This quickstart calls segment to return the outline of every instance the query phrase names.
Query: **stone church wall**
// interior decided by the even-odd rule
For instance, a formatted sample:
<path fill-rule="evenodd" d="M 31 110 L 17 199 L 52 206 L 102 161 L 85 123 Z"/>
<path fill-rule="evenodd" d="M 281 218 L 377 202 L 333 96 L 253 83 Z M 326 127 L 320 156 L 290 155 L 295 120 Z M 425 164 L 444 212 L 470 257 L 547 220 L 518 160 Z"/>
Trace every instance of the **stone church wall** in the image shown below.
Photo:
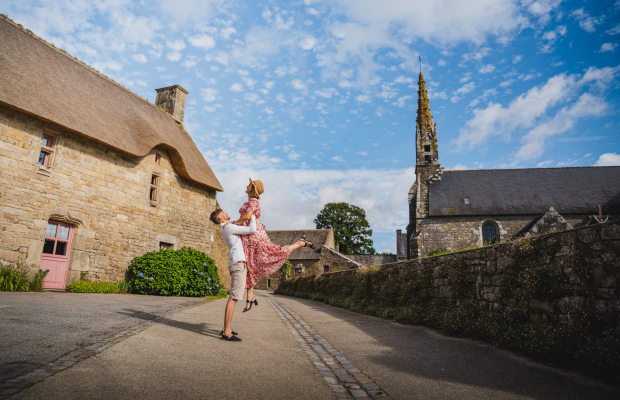
<path fill-rule="evenodd" d="M 498 240 L 505 240 L 518 233 L 540 215 L 490 216 L 466 216 L 444 217 L 432 217 L 417 220 L 417 232 L 420 232 L 418 243 L 420 257 L 438 248 L 442 247 L 448 250 L 464 249 L 473 245 L 482 246 L 482 226 L 489 222 L 495 225 L 499 236 Z M 564 215 L 565 220 L 575 227 L 582 226 L 587 219 L 587 215 Z"/>
<path fill-rule="evenodd" d="M 190 181 L 175 173 L 165 148 L 156 148 L 144 157 L 133 157 L 22 113 L 0 106 L 0 260 L 15 262 L 19 259 L 36 266 L 40 265 L 46 225 L 49 219 L 65 220 L 75 226 L 67 284 L 77 280 L 84 271 L 91 280 L 110 282 L 123 279 L 128 265 L 135 257 L 158 248 L 160 241 L 171 243 L 177 248 L 188 246 L 211 255 L 215 251 L 223 282 L 227 282 L 228 272 L 221 253 L 221 237 L 213 231 L 215 227 L 208 219 L 216 204 L 216 191 Z M 54 138 L 51 166 L 48 170 L 41 169 L 38 160 L 44 132 Z M 156 206 L 152 206 L 149 197 L 151 176 L 154 172 L 160 175 L 159 200 Z M 160 165 L 155 164 L 155 153 L 161 156 Z"/>

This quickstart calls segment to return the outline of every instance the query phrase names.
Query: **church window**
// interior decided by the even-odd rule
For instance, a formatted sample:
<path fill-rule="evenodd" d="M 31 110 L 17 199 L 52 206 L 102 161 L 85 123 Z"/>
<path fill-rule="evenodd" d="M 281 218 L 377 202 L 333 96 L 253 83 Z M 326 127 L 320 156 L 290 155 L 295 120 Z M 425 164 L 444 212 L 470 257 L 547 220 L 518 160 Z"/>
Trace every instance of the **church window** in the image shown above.
<path fill-rule="evenodd" d="M 430 152 L 431 150 L 431 146 L 429 145 L 424 145 L 424 151 L 426 152 Z"/>
<path fill-rule="evenodd" d="M 493 224 L 486 223 L 488 224 L 483 225 L 482 230 L 483 241 L 483 245 L 489 245 L 497 243 L 497 239 L 496 228 Z"/>
<path fill-rule="evenodd" d="M 432 159 L 430 155 L 425 155 L 425 163 L 430 164 L 432 161 Z"/>

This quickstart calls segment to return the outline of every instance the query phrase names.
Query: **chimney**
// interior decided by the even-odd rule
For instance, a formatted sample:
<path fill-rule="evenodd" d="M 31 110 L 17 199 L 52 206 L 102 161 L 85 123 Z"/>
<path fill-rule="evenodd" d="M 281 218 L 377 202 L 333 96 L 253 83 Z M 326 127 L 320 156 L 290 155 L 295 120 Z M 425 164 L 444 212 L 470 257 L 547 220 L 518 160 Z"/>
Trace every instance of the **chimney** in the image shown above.
<path fill-rule="evenodd" d="M 168 87 L 157 89 L 155 89 L 157 93 L 155 104 L 170 113 L 178 123 L 183 123 L 186 95 L 189 93 L 179 85 L 175 85 Z"/>
<path fill-rule="evenodd" d="M 336 252 L 339 252 L 339 244 L 337 243 L 336 242 L 335 247 Z"/>
<path fill-rule="evenodd" d="M 396 231 L 397 233 L 397 238 L 401 238 L 402 236 L 402 230 L 398 230 Z"/>

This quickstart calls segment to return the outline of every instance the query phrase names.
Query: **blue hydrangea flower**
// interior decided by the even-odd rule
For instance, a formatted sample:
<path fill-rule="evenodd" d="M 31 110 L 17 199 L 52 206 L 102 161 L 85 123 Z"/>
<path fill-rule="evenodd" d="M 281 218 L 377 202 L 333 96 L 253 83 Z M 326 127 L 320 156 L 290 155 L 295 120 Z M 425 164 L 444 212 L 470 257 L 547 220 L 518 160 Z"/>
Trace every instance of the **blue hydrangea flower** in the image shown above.
<path fill-rule="evenodd" d="M 206 289 L 209 290 L 212 288 L 208 286 L 207 285 Z"/>
<path fill-rule="evenodd" d="M 216 284 L 216 287 L 219 287 L 219 284 Z"/>
<path fill-rule="evenodd" d="M 208 265 L 205 263 L 203 263 L 203 266 L 206 267 Z"/>
<path fill-rule="evenodd" d="M 139 273 L 139 275 L 137 276 L 142 277 L 145 275 L 142 273 L 143 272 Z"/>
<path fill-rule="evenodd" d="M 208 281 L 211 281 L 211 278 L 209 276 Z"/>
<path fill-rule="evenodd" d="M 149 277 L 148 280 L 151 281 L 155 278 L 152 277 Z"/>
<path fill-rule="evenodd" d="M 192 270 L 195 272 L 198 270 L 194 269 Z"/>
<path fill-rule="evenodd" d="M 204 272 L 201 272 L 200 275 L 203 276 L 204 276 Z"/>

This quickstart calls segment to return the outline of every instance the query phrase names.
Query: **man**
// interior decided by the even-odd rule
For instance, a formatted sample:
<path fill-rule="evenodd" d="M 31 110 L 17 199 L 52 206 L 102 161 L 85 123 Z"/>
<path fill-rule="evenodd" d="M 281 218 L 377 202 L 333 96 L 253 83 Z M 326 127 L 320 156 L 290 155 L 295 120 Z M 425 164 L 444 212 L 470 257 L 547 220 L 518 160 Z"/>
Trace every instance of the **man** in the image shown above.
<path fill-rule="evenodd" d="M 255 216 L 251 217 L 249 226 L 238 226 L 230 223 L 230 217 L 221 209 L 217 209 L 210 215 L 210 220 L 221 227 L 223 239 L 229 249 L 228 253 L 229 261 L 228 265 L 231 278 L 231 285 L 229 299 L 226 305 L 225 312 L 224 328 L 221 333 L 221 339 L 233 342 L 240 342 L 241 340 L 236 333 L 231 330 L 231 324 L 234 308 L 238 300 L 243 298 L 246 283 L 247 271 L 247 265 L 240 235 L 247 235 L 256 233 L 256 221 Z"/>

